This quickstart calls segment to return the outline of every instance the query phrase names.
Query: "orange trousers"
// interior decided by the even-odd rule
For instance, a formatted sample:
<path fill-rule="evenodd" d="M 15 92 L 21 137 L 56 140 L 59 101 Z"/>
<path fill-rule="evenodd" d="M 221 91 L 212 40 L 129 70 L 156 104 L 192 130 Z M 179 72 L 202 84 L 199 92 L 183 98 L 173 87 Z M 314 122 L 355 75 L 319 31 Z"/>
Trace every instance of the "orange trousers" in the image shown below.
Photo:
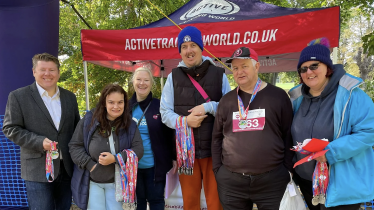
<path fill-rule="evenodd" d="M 179 179 L 182 191 L 183 201 L 184 210 L 200 210 L 200 201 L 202 185 L 203 183 L 206 201 L 208 210 L 222 210 L 218 194 L 217 185 L 214 173 L 212 169 L 212 159 L 210 156 L 209 158 L 195 159 L 193 171 L 193 175 L 179 175 Z"/>

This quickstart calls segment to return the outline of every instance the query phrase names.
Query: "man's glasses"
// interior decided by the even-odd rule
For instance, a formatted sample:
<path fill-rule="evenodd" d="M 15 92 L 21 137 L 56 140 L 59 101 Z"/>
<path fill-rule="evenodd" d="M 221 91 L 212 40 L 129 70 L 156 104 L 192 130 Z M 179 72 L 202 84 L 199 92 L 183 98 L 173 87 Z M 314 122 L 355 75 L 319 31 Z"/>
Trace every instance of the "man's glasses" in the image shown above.
<path fill-rule="evenodd" d="M 313 71 L 314 70 L 318 69 L 320 63 L 313 63 L 315 64 L 311 64 L 310 66 L 299 67 L 301 68 L 298 69 L 299 73 L 304 73 L 308 71 L 308 68 Z"/>

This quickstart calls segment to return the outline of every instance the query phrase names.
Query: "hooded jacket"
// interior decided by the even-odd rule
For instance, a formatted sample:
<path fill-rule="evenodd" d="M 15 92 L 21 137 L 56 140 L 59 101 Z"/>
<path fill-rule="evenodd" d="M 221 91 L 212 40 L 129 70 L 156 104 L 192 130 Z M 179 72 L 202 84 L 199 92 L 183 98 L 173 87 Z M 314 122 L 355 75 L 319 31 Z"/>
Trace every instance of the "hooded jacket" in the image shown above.
<path fill-rule="evenodd" d="M 312 138 L 327 139 L 331 142 L 333 139 L 334 128 L 333 123 L 333 116 L 334 112 L 332 108 L 334 105 L 340 78 L 341 79 L 345 74 L 344 68 L 336 68 L 330 78 L 329 81 L 319 96 L 314 97 L 309 92 L 310 88 L 304 84 L 301 87 L 301 91 L 303 98 L 299 110 L 295 114 L 291 129 L 293 140 L 293 145 L 297 145 L 297 142 L 301 142 L 305 139 Z M 313 160 L 294 168 L 297 174 L 304 179 L 312 181 L 313 173 L 317 161 Z M 300 153 L 295 153 L 294 162 L 298 161 L 306 156 L 308 156 Z"/>
<path fill-rule="evenodd" d="M 325 205 L 327 207 L 355 204 L 366 202 L 374 198 L 374 153 L 373 149 L 374 141 L 374 104 L 370 97 L 363 91 L 359 87 L 363 80 L 346 73 L 339 81 L 333 109 L 333 139 L 325 149 L 329 150 L 325 155 L 330 166 L 329 171 L 330 176 Z M 301 84 L 289 90 L 289 94 L 293 105 L 294 114 L 298 112 L 301 103 L 303 99 Z M 343 68 L 342 64 L 334 65 L 334 71 L 338 68 Z"/>

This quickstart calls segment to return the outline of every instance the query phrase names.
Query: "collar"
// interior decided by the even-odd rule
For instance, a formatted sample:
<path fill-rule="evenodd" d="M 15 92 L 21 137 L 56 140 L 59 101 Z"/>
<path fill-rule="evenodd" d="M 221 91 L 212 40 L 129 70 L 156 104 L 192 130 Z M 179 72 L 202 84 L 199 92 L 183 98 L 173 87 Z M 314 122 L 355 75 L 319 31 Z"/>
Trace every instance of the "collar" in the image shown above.
<path fill-rule="evenodd" d="M 210 61 L 206 60 L 199 66 L 197 66 L 189 68 L 183 67 L 179 67 L 184 73 L 188 74 L 192 77 L 197 81 L 198 81 L 203 78 L 206 74 L 209 67 L 211 65 Z"/>
<path fill-rule="evenodd" d="M 44 95 L 49 96 L 47 91 L 43 88 L 36 82 L 35 82 L 39 93 L 42 98 L 43 96 Z M 56 90 L 57 88 L 56 92 L 51 98 L 57 97 L 61 96 L 60 95 L 59 87 L 57 85 Z"/>
<path fill-rule="evenodd" d="M 131 109 L 132 112 L 132 108 L 138 104 L 139 104 L 139 105 L 143 112 L 144 111 L 148 105 L 152 100 L 153 99 L 152 92 L 149 93 L 145 100 L 144 100 L 140 102 L 137 101 L 136 93 L 135 91 L 131 98 L 129 102 Z"/>
<path fill-rule="evenodd" d="M 202 61 L 199 66 L 203 64 L 202 63 L 208 60 L 212 65 L 216 65 L 214 62 L 211 58 L 206 56 L 202 56 Z M 183 67 L 188 68 L 185 64 L 183 60 L 181 60 L 178 65 L 177 67 Z"/>

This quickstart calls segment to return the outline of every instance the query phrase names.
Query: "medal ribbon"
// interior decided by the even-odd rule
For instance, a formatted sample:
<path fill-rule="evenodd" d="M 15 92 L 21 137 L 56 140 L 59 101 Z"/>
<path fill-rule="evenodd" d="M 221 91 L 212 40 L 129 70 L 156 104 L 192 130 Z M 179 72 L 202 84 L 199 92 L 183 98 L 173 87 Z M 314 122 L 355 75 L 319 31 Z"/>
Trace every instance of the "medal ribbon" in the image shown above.
<path fill-rule="evenodd" d="M 176 123 L 176 149 L 177 157 L 178 169 L 178 173 L 181 174 L 191 175 L 193 174 L 193 170 L 195 157 L 195 144 L 194 140 L 193 129 L 187 125 L 187 117 L 178 116 Z"/>
<path fill-rule="evenodd" d="M 317 161 L 317 162 L 313 175 L 313 197 L 312 204 L 315 205 L 321 204 L 325 204 L 326 196 L 326 192 L 329 180 L 328 167 L 326 163 L 322 163 Z"/>
<path fill-rule="evenodd" d="M 247 115 L 249 110 L 249 107 L 251 103 L 254 99 L 260 89 L 262 81 L 259 77 L 258 79 L 252 93 L 252 95 L 248 105 L 245 111 L 244 110 L 244 105 L 241 98 L 240 97 L 238 93 L 239 89 L 239 85 L 237 88 L 238 106 L 239 113 L 240 119 L 241 120 L 246 120 Z"/>
<path fill-rule="evenodd" d="M 131 209 L 136 209 L 136 188 L 137 178 L 138 162 L 138 158 L 133 150 L 129 149 L 126 149 L 127 157 L 127 161 L 125 164 L 124 162 L 121 154 L 119 152 L 116 156 L 118 160 L 121 170 L 120 169 L 121 180 L 122 192 L 124 200 L 124 205 L 128 206 Z"/>
<path fill-rule="evenodd" d="M 46 152 L 46 169 L 45 167 L 46 173 L 46 177 L 49 183 L 54 181 L 54 170 L 52 154 L 55 152 L 57 152 L 56 142 L 52 141 L 50 144 L 51 149 Z"/>

